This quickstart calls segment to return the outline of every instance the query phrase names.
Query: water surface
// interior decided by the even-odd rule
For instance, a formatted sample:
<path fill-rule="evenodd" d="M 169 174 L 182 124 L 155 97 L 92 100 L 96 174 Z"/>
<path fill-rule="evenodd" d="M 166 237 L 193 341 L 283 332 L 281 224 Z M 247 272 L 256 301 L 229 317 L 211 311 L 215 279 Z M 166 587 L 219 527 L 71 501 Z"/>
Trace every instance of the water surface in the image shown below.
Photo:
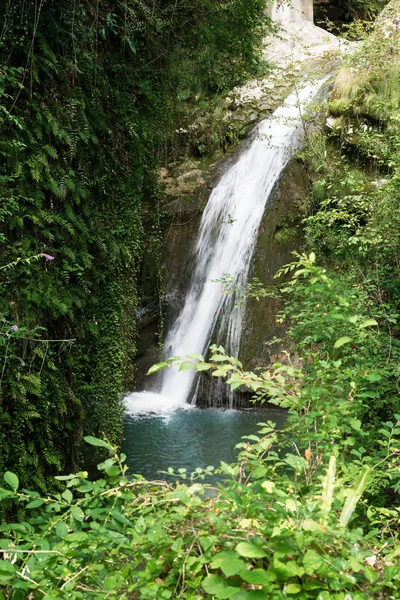
<path fill-rule="evenodd" d="M 193 407 L 168 413 L 157 413 L 140 416 L 126 414 L 125 439 L 122 449 L 126 455 L 130 474 L 138 473 L 149 479 L 166 478 L 162 473 L 170 467 L 175 469 L 186 468 L 190 474 L 198 467 L 219 466 L 220 460 L 229 463 L 236 461 L 238 451 L 234 446 L 241 441 L 242 436 L 256 433 L 258 429 L 257 422 L 273 421 L 279 429 L 283 427 L 286 417 L 285 411 L 273 408 L 260 409 L 249 411 L 223 410 L 213 409 L 206 410 Z"/>

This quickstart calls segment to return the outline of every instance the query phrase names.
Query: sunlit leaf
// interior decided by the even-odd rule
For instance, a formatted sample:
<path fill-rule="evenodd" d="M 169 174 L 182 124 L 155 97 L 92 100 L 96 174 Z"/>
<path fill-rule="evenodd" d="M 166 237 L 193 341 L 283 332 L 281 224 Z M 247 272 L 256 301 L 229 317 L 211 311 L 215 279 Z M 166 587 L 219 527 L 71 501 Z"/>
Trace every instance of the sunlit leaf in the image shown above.
<path fill-rule="evenodd" d="M 336 349 L 337 349 L 351 342 L 352 342 L 352 338 L 348 337 L 349 336 L 345 336 L 341 338 L 340 338 L 335 342 L 334 347 Z"/>
<path fill-rule="evenodd" d="M 6 471 L 3 476 L 6 482 L 12 489 L 15 493 L 18 489 L 19 485 L 19 480 L 17 475 L 9 471 Z"/>

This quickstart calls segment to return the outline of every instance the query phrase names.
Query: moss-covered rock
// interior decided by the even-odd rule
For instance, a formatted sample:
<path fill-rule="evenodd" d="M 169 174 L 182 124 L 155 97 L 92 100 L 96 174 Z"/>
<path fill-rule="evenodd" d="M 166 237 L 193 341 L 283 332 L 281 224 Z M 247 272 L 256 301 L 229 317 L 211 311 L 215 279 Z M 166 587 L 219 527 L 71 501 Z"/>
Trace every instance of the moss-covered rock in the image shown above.
<path fill-rule="evenodd" d="M 276 271 L 292 259 L 292 252 L 300 249 L 302 243 L 301 208 L 309 192 L 309 182 L 308 175 L 300 161 L 293 158 L 285 169 L 266 207 L 253 257 L 249 280 L 255 277 L 267 288 L 276 289 L 277 282 L 273 279 Z M 285 326 L 276 322 L 276 318 L 282 307 L 281 301 L 276 297 L 267 297 L 260 301 L 250 298 L 247 303 L 240 353 L 240 358 L 249 369 L 265 366 L 283 358 L 283 352 L 288 349 Z"/>

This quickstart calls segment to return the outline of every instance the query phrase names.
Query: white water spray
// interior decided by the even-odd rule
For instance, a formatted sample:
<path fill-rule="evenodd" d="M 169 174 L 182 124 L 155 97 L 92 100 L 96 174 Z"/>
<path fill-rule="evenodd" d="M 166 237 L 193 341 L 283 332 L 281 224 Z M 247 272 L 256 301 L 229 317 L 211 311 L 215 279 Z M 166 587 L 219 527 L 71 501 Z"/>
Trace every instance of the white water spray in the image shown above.
<path fill-rule="evenodd" d="M 230 275 L 235 285 L 245 285 L 260 223 L 269 197 L 284 167 L 302 143 L 304 135 L 302 109 L 314 99 L 323 82 L 319 82 L 304 88 L 298 93 L 293 93 L 271 117 L 261 122 L 253 132 L 251 141 L 240 154 L 236 162 L 229 166 L 211 195 L 203 215 L 196 246 L 192 277 L 182 312 L 169 332 L 165 344 L 165 355 L 183 357 L 189 354 L 206 352 L 218 317 L 228 330 L 229 353 L 238 355 L 242 324 L 242 312 L 232 310 L 232 300 L 224 293 L 222 284 L 216 281 L 226 274 Z M 175 367 L 164 370 L 160 392 L 133 393 L 125 399 L 127 413 L 140 414 L 144 412 L 167 412 L 180 407 L 189 408 L 188 402 L 195 402 L 194 385 L 196 374 L 193 370 L 180 372 Z"/>
<path fill-rule="evenodd" d="M 285 2 L 279 2 L 276 0 L 270 10 L 272 20 L 284 22 L 291 21 L 309 21 L 313 22 L 313 0 L 291 0 L 289 3 Z"/>

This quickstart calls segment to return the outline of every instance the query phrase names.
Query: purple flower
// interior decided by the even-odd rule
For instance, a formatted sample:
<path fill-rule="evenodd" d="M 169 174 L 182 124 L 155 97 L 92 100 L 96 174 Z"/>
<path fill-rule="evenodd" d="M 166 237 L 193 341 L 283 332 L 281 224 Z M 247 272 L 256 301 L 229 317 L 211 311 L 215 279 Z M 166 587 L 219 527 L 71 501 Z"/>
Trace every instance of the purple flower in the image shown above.
<path fill-rule="evenodd" d="M 39 256 L 43 258 L 45 258 L 45 260 L 50 261 L 54 260 L 54 257 L 48 254 L 44 253 L 40 253 Z"/>
<path fill-rule="evenodd" d="M 12 325 L 11 328 L 12 331 L 17 331 L 19 329 L 17 325 Z"/>

